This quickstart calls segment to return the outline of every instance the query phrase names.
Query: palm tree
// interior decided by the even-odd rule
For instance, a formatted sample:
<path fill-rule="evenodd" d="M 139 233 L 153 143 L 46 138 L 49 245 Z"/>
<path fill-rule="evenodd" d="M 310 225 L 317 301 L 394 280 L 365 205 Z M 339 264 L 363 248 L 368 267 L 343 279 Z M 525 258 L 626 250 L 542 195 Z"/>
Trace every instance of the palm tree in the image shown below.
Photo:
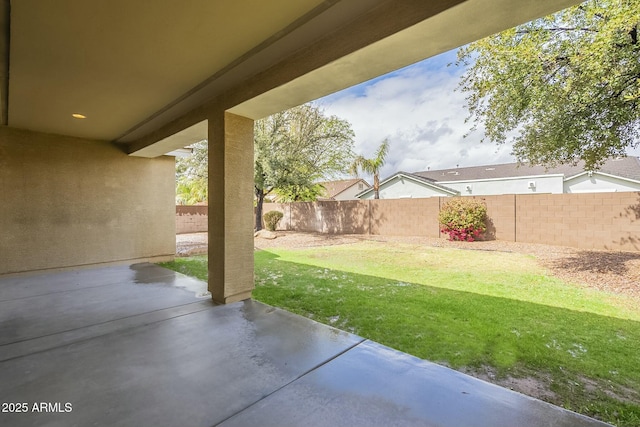
<path fill-rule="evenodd" d="M 355 159 L 351 167 L 351 173 L 357 177 L 360 170 L 361 170 L 365 173 L 373 174 L 374 199 L 379 199 L 379 189 L 380 185 L 379 178 L 379 170 L 384 165 L 386 156 L 388 155 L 389 143 L 387 139 L 385 139 L 378 149 L 373 158 L 369 159 L 359 156 Z"/>

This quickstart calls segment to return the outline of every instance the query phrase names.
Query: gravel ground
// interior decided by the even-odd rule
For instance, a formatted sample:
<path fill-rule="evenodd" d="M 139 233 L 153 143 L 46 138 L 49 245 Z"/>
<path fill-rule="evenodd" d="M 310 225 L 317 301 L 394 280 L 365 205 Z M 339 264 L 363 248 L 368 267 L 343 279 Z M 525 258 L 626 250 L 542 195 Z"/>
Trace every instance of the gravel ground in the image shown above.
<path fill-rule="evenodd" d="M 255 238 L 255 249 L 284 248 L 306 248 L 319 246 L 351 244 L 362 241 L 374 241 L 404 243 L 437 247 L 524 253 L 534 256 L 539 262 L 541 266 L 547 269 L 555 276 L 580 285 L 630 297 L 640 303 L 640 252 L 626 252 L 583 250 L 568 247 L 500 241 L 474 242 L 453 242 L 443 239 L 414 236 L 334 235 L 315 233 L 279 232 L 276 239 Z M 195 233 L 176 236 L 177 245 L 176 253 L 179 257 L 207 253 L 207 233 Z"/>
<path fill-rule="evenodd" d="M 202 233 L 196 233 L 180 234 L 176 235 L 176 256 L 183 257 L 202 254 L 206 254 L 208 250 L 208 234 L 204 232 Z"/>

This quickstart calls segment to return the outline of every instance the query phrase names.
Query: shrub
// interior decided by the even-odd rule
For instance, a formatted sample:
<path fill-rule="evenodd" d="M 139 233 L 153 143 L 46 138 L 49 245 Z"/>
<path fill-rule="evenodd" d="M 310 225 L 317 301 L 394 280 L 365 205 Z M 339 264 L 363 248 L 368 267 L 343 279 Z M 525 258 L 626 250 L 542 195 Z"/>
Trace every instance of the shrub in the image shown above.
<path fill-rule="evenodd" d="M 263 217 L 266 229 L 270 231 L 275 231 L 279 221 L 283 218 L 283 213 L 279 211 L 270 211 L 264 214 Z"/>
<path fill-rule="evenodd" d="M 467 198 L 456 198 L 446 203 L 442 208 L 438 216 L 441 232 L 449 235 L 449 240 L 464 241 L 472 242 L 478 238 L 487 229 L 486 224 L 487 219 L 486 214 L 486 207 L 484 203 L 478 200 Z"/>

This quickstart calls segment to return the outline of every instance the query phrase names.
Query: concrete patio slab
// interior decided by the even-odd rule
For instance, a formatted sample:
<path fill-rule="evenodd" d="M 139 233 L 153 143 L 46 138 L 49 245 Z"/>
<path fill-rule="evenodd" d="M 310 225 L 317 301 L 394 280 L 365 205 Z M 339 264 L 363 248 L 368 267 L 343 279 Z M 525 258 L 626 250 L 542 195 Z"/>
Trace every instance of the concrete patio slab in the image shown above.
<path fill-rule="evenodd" d="M 0 425 L 15 426 L 48 425 L 144 426 L 351 425 L 498 426 L 514 425 L 593 426 L 604 424 L 373 343 L 362 338 L 251 300 L 218 307 L 202 297 L 206 284 L 149 264 L 38 276 L 0 279 L 0 402 L 4 405 L 0 414 Z"/>
<path fill-rule="evenodd" d="M 204 295 L 207 289 L 201 290 L 201 282 L 169 270 L 159 268 L 150 264 L 145 264 L 126 269 L 117 267 L 101 269 L 94 272 L 95 278 L 91 278 L 91 271 L 57 273 L 52 276 L 51 281 L 47 280 L 47 276 L 36 276 L 33 282 L 21 289 L 20 283 L 24 283 L 26 279 L 9 279 L 9 285 L 0 294 L 0 345 L 22 341 L 86 327 L 149 312 L 194 302 L 199 295 Z"/>
<path fill-rule="evenodd" d="M 225 427 L 258 425 L 279 427 L 290 426 L 442 426 L 489 427 L 537 426 L 569 427 L 574 426 L 602 426 L 600 422 L 562 409 L 541 401 L 474 378 L 448 368 L 416 358 L 370 341 L 366 341 L 221 424 Z"/>

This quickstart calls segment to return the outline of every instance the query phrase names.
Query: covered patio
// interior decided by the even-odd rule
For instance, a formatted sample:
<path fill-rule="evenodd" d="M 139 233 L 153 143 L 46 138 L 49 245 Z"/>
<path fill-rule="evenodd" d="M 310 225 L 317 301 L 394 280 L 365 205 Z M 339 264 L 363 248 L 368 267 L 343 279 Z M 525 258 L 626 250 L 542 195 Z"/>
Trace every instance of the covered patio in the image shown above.
<path fill-rule="evenodd" d="M 442 426 L 548 426 L 565 427 L 598 426 L 602 423 L 429 362 L 409 356 L 363 338 L 251 300 L 216 306 L 207 295 L 205 283 L 147 263 L 42 275 L 0 279 L 0 401 L 4 404 L 0 419 L 1 425 L 20 426 L 44 425 L 51 426 L 90 425 L 119 426 Z"/>
<path fill-rule="evenodd" d="M 175 254 L 174 189 L 174 158 L 166 155 L 199 140 L 208 139 L 209 240 L 209 289 L 215 302 L 226 303 L 250 299 L 253 286 L 253 121 L 379 76 L 577 2 L 573 0 L 446 0 L 425 2 L 421 0 L 297 0 L 257 1 L 159 0 L 152 5 L 124 0 L 80 1 L 0 0 L 0 182 L 3 196 L 0 206 L 0 276 L 171 259 Z"/>
<path fill-rule="evenodd" d="M 190 1 L 66 0 L 0 0 L 0 393 L 2 406 L 0 425 L 387 425 L 480 426 L 521 425 L 587 426 L 598 422 L 394 351 L 361 338 L 252 301 L 253 277 L 253 124 L 256 119 L 320 97 L 570 5 L 577 0 L 441 0 L 364 0 Z M 172 259 L 175 253 L 174 160 L 168 153 L 202 139 L 209 140 L 209 284 L 203 284 L 148 263 Z"/>

